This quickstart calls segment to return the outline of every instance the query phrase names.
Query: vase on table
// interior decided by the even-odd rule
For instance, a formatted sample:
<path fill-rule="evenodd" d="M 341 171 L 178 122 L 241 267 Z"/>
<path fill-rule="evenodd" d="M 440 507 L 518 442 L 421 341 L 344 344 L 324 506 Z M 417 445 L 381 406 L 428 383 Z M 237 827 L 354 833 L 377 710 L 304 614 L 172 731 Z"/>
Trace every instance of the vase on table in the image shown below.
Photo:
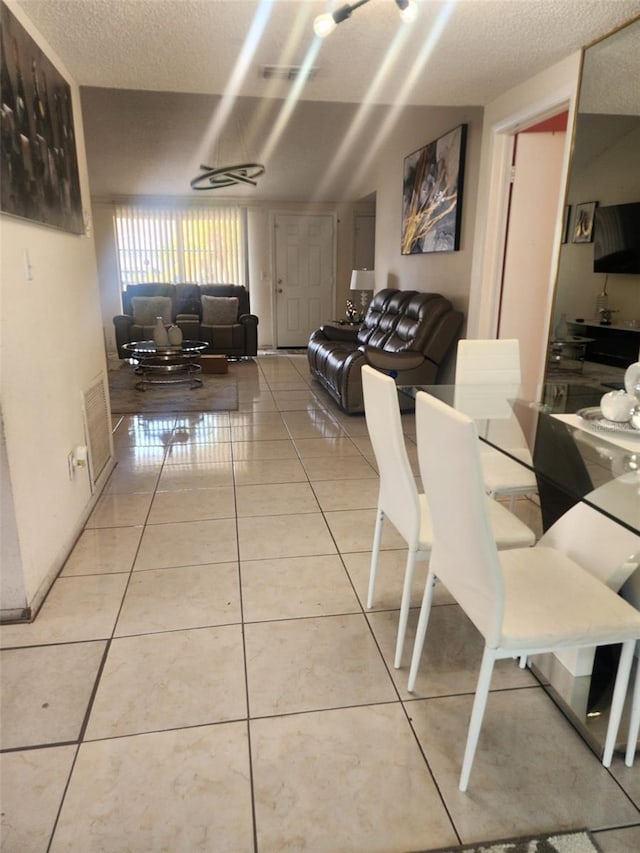
<path fill-rule="evenodd" d="M 153 330 L 153 340 L 157 347 L 167 347 L 169 344 L 169 338 L 168 333 L 161 316 L 156 318 L 156 323 Z"/>
<path fill-rule="evenodd" d="M 173 324 L 168 327 L 168 341 L 170 346 L 175 347 L 181 347 L 183 340 L 183 334 L 181 329 L 177 325 Z"/>

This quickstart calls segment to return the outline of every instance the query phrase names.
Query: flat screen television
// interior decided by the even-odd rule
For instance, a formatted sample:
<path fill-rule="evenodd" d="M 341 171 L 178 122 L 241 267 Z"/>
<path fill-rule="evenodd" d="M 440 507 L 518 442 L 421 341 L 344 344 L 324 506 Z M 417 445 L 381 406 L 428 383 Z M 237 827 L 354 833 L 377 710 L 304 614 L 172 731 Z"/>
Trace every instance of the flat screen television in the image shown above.
<path fill-rule="evenodd" d="M 599 207 L 595 209 L 593 242 L 594 248 L 594 273 L 640 274 L 640 202 L 626 204 Z"/>

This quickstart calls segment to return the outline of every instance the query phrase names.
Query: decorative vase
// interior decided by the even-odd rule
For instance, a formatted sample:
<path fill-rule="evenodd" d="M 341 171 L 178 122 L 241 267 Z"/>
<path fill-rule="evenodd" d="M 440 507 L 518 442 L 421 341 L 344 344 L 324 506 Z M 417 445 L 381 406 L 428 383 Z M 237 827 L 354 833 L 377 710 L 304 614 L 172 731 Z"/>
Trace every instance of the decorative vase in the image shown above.
<path fill-rule="evenodd" d="M 157 347 L 167 347 L 169 344 L 169 340 L 168 333 L 161 316 L 156 318 L 156 323 L 153 330 L 153 340 Z"/>
<path fill-rule="evenodd" d="M 168 327 L 168 341 L 170 346 L 178 347 L 182 345 L 183 339 L 183 334 L 181 329 L 177 325 L 173 324 Z"/>

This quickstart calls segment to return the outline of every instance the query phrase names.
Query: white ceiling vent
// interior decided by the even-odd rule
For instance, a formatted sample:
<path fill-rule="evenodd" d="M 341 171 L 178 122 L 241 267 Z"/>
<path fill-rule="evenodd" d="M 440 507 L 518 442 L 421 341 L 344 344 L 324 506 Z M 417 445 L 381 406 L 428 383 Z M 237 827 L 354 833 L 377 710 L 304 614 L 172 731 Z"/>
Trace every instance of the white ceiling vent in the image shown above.
<path fill-rule="evenodd" d="M 269 80 L 274 79 L 284 80 L 293 82 L 305 74 L 307 79 L 312 79 L 317 73 L 318 69 L 314 66 L 305 72 L 303 66 L 279 65 L 265 65 L 260 67 L 260 76 L 265 79 Z"/>

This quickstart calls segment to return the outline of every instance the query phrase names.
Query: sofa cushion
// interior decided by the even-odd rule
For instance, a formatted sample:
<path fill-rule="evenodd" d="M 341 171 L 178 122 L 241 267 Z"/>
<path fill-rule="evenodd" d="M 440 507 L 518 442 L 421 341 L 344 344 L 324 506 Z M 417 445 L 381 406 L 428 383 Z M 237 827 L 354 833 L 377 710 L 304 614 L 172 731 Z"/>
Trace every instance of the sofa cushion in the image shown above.
<path fill-rule="evenodd" d="M 218 297 L 202 295 L 201 299 L 202 303 L 202 322 L 206 325 L 229 325 L 237 322 L 239 300 L 235 297 Z"/>
<path fill-rule="evenodd" d="M 170 324 L 172 321 L 172 301 L 170 297 L 154 296 L 131 297 L 131 303 L 133 314 L 133 321 L 135 325 L 144 326 L 154 326 L 157 317 L 162 317 L 164 324 Z"/>

